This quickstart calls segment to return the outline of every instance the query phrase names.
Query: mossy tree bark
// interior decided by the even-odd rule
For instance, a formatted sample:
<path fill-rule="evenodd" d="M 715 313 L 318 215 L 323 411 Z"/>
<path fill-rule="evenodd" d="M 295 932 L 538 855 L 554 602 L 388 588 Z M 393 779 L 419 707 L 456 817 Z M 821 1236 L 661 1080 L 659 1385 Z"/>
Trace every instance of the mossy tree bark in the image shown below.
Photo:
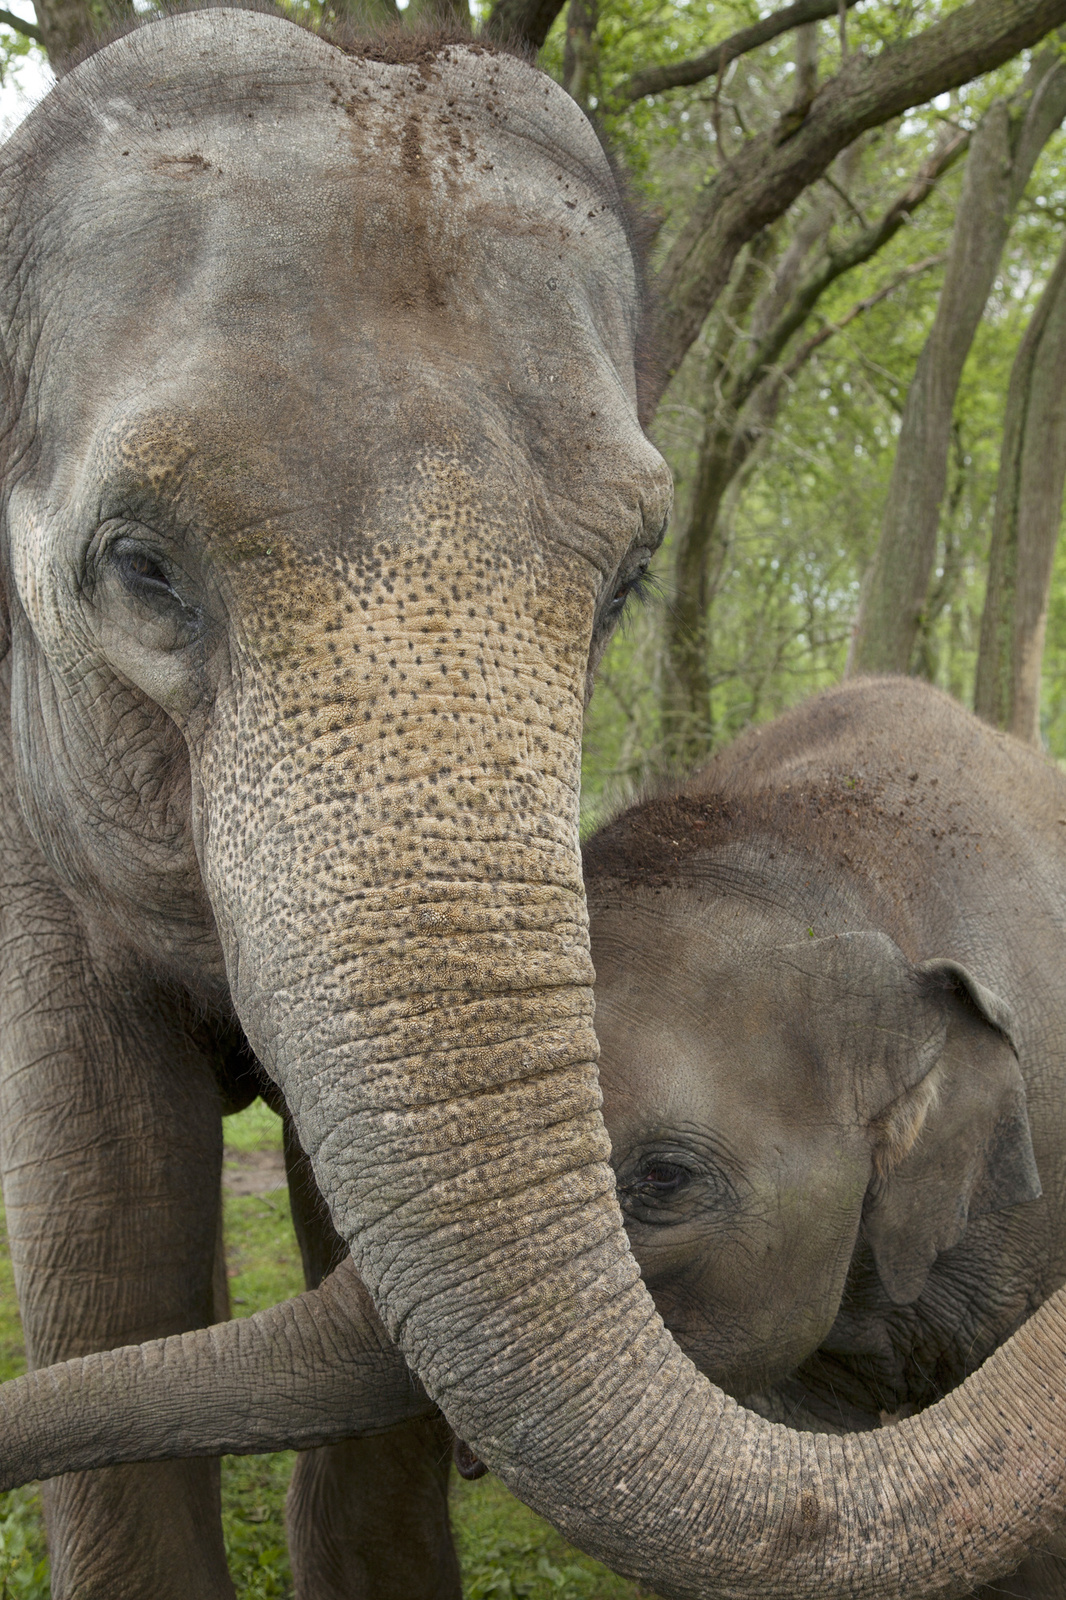
<path fill-rule="evenodd" d="M 1066 114 L 1066 66 L 1055 49 L 1040 52 L 1016 98 L 992 104 L 974 133 L 935 318 L 908 391 L 878 545 L 863 586 L 846 673 L 911 671 L 936 554 L 941 504 L 944 497 L 955 400 L 962 372 L 989 297 L 1017 205 L 1042 147 Z"/>
<path fill-rule="evenodd" d="M 1052 568 L 1061 522 L 1066 469 L 1066 390 L 1061 379 L 1066 361 L 1066 248 L 1065 244 L 1017 353 L 1009 386 L 976 679 L 975 710 L 986 720 L 1033 744 L 1039 744 L 1039 712 L 1041 669 Z"/>

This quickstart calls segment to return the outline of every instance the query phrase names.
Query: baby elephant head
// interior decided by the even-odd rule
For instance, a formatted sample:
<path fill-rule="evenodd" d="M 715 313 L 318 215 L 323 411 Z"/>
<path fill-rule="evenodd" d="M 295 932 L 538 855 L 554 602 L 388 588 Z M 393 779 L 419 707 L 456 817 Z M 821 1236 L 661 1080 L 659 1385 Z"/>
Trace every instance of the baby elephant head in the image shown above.
<path fill-rule="evenodd" d="M 825 1339 L 836 1318 L 861 1226 L 888 1299 L 900 1305 L 918 1300 L 935 1257 L 958 1243 L 974 1216 L 1040 1197 L 1009 1008 L 954 961 L 911 962 L 885 933 L 862 930 L 819 939 L 758 899 L 593 881 L 590 902 L 605 1115 L 630 1241 L 665 1322 L 703 1371 L 738 1395 L 787 1377 Z"/>

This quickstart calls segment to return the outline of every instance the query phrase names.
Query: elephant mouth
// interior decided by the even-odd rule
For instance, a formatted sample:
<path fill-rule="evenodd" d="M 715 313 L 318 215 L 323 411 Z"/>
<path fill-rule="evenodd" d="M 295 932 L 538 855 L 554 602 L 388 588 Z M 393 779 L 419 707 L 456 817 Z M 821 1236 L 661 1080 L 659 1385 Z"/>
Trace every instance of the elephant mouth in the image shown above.
<path fill-rule="evenodd" d="M 453 1444 L 453 1461 L 460 1476 L 469 1481 L 477 1480 L 487 1474 L 488 1469 L 465 1441 L 456 1437 Z"/>

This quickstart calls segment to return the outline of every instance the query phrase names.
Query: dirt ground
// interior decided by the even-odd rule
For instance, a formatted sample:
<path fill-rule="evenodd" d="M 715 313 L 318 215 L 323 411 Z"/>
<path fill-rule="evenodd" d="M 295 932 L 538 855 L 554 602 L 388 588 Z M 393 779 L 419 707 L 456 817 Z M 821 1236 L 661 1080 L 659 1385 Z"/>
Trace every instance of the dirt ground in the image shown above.
<path fill-rule="evenodd" d="M 225 1148 L 224 1155 L 222 1186 L 228 1192 L 239 1196 L 266 1195 L 286 1187 L 283 1151 L 274 1149 L 244 1150 Z"/>

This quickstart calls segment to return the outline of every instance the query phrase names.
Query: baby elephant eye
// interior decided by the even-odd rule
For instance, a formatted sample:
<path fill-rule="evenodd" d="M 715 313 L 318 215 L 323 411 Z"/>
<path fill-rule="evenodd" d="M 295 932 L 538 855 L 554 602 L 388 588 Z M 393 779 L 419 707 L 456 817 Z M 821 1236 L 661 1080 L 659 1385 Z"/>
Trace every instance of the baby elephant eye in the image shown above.
<path fill-rule="evenodd" d="M 643 1166 L 638 1177 L 638 1188 L 650 1197 L 664 1197 L 675 1194 L 691 1181 L 691 1174 L 685 1169 L 675 1164 L 664 1161 L 656 1161 Z"/>

